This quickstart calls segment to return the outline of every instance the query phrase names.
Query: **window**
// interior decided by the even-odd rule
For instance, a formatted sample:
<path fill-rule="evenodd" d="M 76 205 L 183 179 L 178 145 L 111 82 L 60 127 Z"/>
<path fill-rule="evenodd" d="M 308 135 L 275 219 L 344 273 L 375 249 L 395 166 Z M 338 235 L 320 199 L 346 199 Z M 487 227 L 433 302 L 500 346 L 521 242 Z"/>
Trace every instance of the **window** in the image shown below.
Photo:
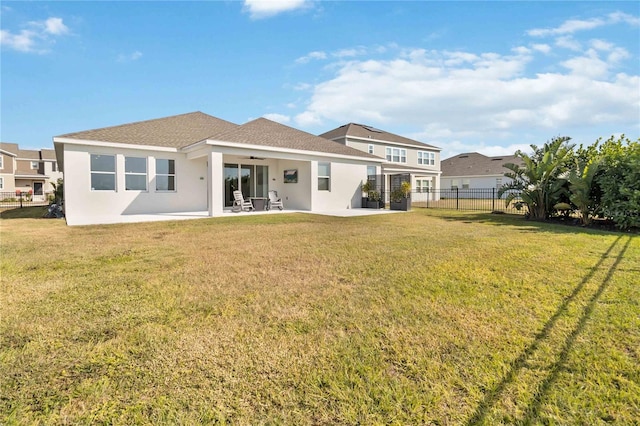
<path fill-rule="evenodd" d="M 368 177 L 373 176 L 375 177 L 377 173 L 376 166 L 367 166 L 367 175 Z"/>
<path fill-rule="evenodd" d="M 429 179 L 417 179 L 416 182 L 416 191 L 420 193 L 428 193 L 430 189 L 431 184 L 431 180 Z"/>
<path fill-rule="evenodd" d="M 147 159 L 139 157 L 125 157 L 125 190 L 132 190 L 147 191 Z"/>
<path fill-rule="evenodd" d="M 5 168 L 3 166 L 3 157 L 4 156 L 0 155 L 0 169 L 1 169 Z"/>
<path fill-rule="evenodd" d="M 31 161 L 31 169 L 36 170 L 39 168 L 39 162 L 37 161 Z"/>
<path fill-rule="evenodd" d="M 419 165 L 435 165 L 435 153 L 431 152 L 422 151 L 418 151 L 417 156 L 418 154 L 418 160 L 417 160 Z"/>
<path fill-rule="evenodd" d="M 368 147 L 368 153 L 370 154 L 374 154 L 374 146 L 373 144 L 369 144 Z"/>
<path fill-rule="evenodd" d="M 499 189 L 501 188 L 502 184 L 502 178 L 496 178 L 496 188 Z"/>
<path fill-rule="evenodd" d="M 325 191 L 330 191 L 330 182 L 331 176 L 330 163 L 326 163 L 318 162 L 318 190 Z"/>
<path fill-rule="evenodd" d="M 451 187 L 452 191 L 454 189 L 458 189 L 459 183 L 460 182 L 456 179 L 453 179 L 451 182 Z"/>
<path fill-rule="evenodd" d="M 176 191 L 175 178 L 175 160 L 160 159 L 156 159 L 156 191 Z"/>
<path fill-rule="evenodd" d="M 106 190 L 115 191 L 115 184 L 116 180 L 115 175 L 115 155 L 99 155 L 93 154 L 90 156 L 91 170 L 91 190 Z"/>
<path fill-rule="evenodd" d="M 470 179 L 463 179 L 462 182 L 462 189 L 469 189 L 470 185 Z"/>
<path fill-rule="evenodd" d="M 385 151 L 387 161 L 399 163 L 406 163 L 406 149 L 386 147 Z"/>
<path fill-rule="evenodd" d="M 4 178 L 2 177 L 0 177 L 0 190 L 3 190 L 4 188 Z"/>
<path fill-rule="evenodd" d="M 52 162 L 52 170 L 53 172 L 57 172 L 57 162 L 53 161 L 55 162 Z"/>

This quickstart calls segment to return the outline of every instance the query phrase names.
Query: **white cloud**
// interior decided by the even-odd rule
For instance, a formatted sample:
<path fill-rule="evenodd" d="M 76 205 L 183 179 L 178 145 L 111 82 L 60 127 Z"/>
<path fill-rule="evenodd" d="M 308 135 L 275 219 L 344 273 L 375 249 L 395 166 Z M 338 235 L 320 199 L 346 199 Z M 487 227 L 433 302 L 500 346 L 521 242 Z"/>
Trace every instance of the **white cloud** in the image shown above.
<path fill-rule="evenodd" d="M 44 31 L 50 34 L 55 35 L 63 35 L 69 33 L 69 28 L 64 24 L 62 18 L 52 17 L 44 21 Z"/>
<path fill-rule="evenodd" d="M 577 19 L 568 20 L 564 22 L 559 26 L 555 28 L 540 28 L 527 31 L 528 35 L 535 37 L 557 36 L 570 35 L 580 31 L 589 30 L 604 26 L 617 24 L 622 22 L 634 26 L 640 25 L 640 18 L 620 12 L 614 12 L 602 17 L 587 19 L 583 20 Z"/>
<path fill-rule="evenodd" d="M 303 9 L 311 7 L 312 3 L 308 0 L 244 0 L 244 10 L 247 11 L 252 19 L 259 19 L 268 18 L 283 13 L 299 9 Z"/>
<path fill-rule="evenodd" d="M 531 47 L 533 50 L 541 52 L 545 54 L 546 54 L 550 53 L 551 49 L 551 47 L 547 44 L 532 44 Z"/>
<path fill-rule="evenodd" d="M 332 53 L 332 56 L 340 58 L 351 57 L 353 57 L 363 55 L 367 53 L 367 49 L 365 47 L 359 46 L 360 47 L 346 49 L 342 49 Z"/>
<path fill-rule="evenodd" d="M 282 124 L 286 124 L 290 123 L 291 119 L 289 116 L 281 114 L 275 113 L 267 113 L 269 114 L 264 114 L 263 117 L 272 121 L 274 121 Z"/>
<path fill-rule="evenodd" d="M 385 60 L 354 60 L 337 65 L 335 75 L 315 86 L 306 109 L 293 118 L 301 127 L 322 126 L 327 123 L 362 122 L 382 127 L 393 124 L 420 129 L 421 140 L 439 146 L 438 141 L 481 139 L 493 141 L 485 145 L 489 148 L 516 139 L 526 144 L 532 143 L 522 135 L 543 132 L 551 136 L 565 129 L 583 129 L 605 124 L 636 128 L 640 102 L 640 75 L 615 74 L 616 63 L 607 58 L 601 58 L 594 48 L 581 55 L 561 61 L 557 64 L 569 71 L 528 75 L 527 68 L 534 53 L 518 48 L 515 54 L 428 51 L 415 49 L 403 51 L 398 57 Z M 610 52 L 615 52 L 617 48 L 612 46 Z"/>
<path fill-rule="evenodd" d="M 5 46 L 10 49 L 30 53 L 48 53 L 51 45 L 55 43 L 55 37 L 65 35 L 70 33 L 69 29 L 63 22 L 62 18 L 55 17 L 51 17 L 43 21 L 31 21 L 27 23 L 28 29 L 22 29 L 17 33 L 13 33 L 8 30 L 0 30 L 0 45 Z"/>
<path fill-rule="evenodd" d="M 128 62 L 135 61 L 142 57 L 143 53 L 139 51 L 134 51 L 133 53 L 127 54 L 122 54 L 118 55 L 117 60 L 119 62 Z"/>
<path fill-rule="evenodd" d="M 571 36 L 567 36 L 565 37 L 558 37 L 555 41 L 555 45 L 559 47 L 575 51 L 579 51 L 582 49 L 582 45 L 572 37 Z"/>
<path fill-rule="evenodd" d="M 301 64 L 305 64 L 315 59 L 316 60 L 322 60 L 327 58 L 327 54 L 325 52 L 321 51 L 312 51 L 306 55 L 298 58 L 295 61 L 296 63 Z"/>

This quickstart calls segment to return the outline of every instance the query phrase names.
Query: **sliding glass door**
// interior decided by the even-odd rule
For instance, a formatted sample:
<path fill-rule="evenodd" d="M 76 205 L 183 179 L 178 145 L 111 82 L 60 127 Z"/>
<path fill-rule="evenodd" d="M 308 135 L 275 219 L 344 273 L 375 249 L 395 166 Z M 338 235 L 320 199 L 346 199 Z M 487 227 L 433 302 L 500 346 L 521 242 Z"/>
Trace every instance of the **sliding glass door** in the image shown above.
<path fill-rule="evenodd" d="M 229 207 L 233 205 L 233 191 L 240 189 L 245 198 L 254 197 L 268 197 L 268 166 L 256 165 L 234 164 L 224 163 L 225 206 Z"/>

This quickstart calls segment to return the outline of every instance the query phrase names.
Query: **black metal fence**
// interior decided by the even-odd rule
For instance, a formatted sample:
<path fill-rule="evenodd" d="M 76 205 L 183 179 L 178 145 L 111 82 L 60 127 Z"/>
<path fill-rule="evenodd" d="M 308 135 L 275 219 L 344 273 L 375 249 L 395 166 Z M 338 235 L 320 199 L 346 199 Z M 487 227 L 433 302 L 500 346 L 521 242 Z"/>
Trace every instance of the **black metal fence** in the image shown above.
<path fill-rule="evenodd" d="M 413 207 L 431 208 L 457 210 L 482 211 L 498 211 L 506 213 L 519 214 L 525 214 L 525 208 L 517 209 L 518 201 L 517 197 L 507 208 L 506 201 L 508 193 L 503 194 L 498 198 L 498 189 L 494 188 L 485 188 L 463 189 L 453 188 L 455 189 L 438 189 L 440 190 L 426 189 L 423 191 L 412 191 L 411 197 Z"/>
<path fill-rule="evenodd" d="M 17 192 L 0 192 L 0 209 L 21 208 L 35 206 L 45 206 L 49 204 L 51 199 L 52 199 L 53 193 L 34 194 L 29 192 Z"/>

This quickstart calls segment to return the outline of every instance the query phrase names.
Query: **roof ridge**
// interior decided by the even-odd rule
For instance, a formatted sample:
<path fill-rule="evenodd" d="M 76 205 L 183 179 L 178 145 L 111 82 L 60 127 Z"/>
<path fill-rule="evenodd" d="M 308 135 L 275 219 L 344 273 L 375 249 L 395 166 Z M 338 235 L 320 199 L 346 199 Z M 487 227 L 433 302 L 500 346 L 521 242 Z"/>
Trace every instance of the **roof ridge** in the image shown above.
<path fill-rule="evenodd" d="M 113 129 L 125 127 L 145 123 L 149 123 L 157 121 L 180 117 L 195 114 L 200 114 L 205 115 L 211 118 L 214 118 L 219 120 L 226 121 L 202 112 L 203 111 L 194 111 L 186 113 L 180 114 L 167 116 L 158 118 L 143 120 L 136 121 L 117 125 L 100 127 L 98 128 L 88 129 L 76 132 L 70 132 L 59 136 L 62 137 L 74 134 L 87 132 L 96 131 L 107 129 Z M 235 124 L 234 122 L 230 124 Z"/>

